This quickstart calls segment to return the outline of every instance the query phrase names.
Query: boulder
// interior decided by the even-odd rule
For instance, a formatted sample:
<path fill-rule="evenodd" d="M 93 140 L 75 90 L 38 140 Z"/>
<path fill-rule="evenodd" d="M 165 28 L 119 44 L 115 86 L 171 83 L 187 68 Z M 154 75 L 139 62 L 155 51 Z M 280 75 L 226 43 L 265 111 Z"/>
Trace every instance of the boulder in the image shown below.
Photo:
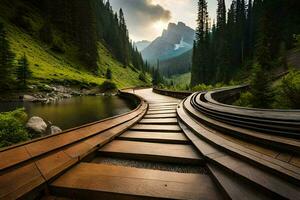
<path fill-rule="evenodd" d="M 55 126 L 51 126 L 50 129 L 50 134 L 52 135 L 53 134 L 57 134 L 62 132 L 62 131 L 59 127 Z"/>
<path fill-rule="evenodd" d="M 43 119 L 39 117 L 35 116 L 30 118 L 26 125 L 27 128 L 35 132 L 42 134 L 46 132 L 47 126 L 47 125 Z"/>
<path fill-rule="evenodd" d="M 33 96 L 29 95 L 24 95 L 23 97 L 23 101 L 26 102 L 32 102 L 37 101 L 37 98 Z"/>

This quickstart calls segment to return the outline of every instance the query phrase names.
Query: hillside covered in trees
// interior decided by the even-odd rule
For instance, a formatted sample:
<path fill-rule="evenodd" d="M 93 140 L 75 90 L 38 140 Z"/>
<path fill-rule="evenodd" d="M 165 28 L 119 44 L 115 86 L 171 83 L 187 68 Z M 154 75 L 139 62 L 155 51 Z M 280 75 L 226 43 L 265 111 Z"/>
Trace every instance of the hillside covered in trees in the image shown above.
<path fill-rule="evenodd" d="M 300 6 L 300 2 L 296 0 L 283 1 L 279 0 L 233 0 L 228 12 L 224 0 L 218 0 L 217 17 L 217 21 L 210 26 L 210 20 L 206 0 L 198 0 L 198 26 L 196 32 L 196 40 L 194 44 L 193 52 L 191 86 L 200 89 L 204 85 L 228 84 L 233 81 L 236 84 L 250 84 L 250 89 L 246 94 L 241 94 L 241 98 L 236 103 L 236 105 L 263 108 L 299 108 L 300 98 L 296 95 L 292 95 L 300 92 L 300 73 L 293 70 L 289 64 L 288 59 L 291 51 L 299 51 L 300 17 L 299 12 Z M 274 82 L 279 75 L 289 71 L 289 75 L 285 76 L 276 82 Z"/>
<path fill-rule="evenodd" d="M 300 33 L 299 1 L 295 0 L 284 1 L 278 0 L 233 0 L 228 12 L 224 0 L 218 0 L 217 18 L 216 23 L 210 26 L 209 14 L 207 8 L 207 0 L 199 0 L 198 5 L 198 26 L 196 32 L 196 40 L 194 45 L 192 75 L 191 85 L 194 86 L 201 83 L 208 84 L 214 84 L 220 82 L 227 83 L 233 79 L 242 79 L 244 75 L 249 76 L 254 64 L 259 64 L 261 68 L 270 72 L 276 68 L 286 68 L 286 53 L 288 49 L 293 49 L 295 42 L 295 35 Z"/>
<path fill-rule="evenodd" d="M 58 1 L 44 0 L 37 1 L 33 0 L 2 0 L 0 6 L 1 57 L 7 59 L 1 59 L 1 90 L 16 89 L 16 84 L 20 78 L 18 69 L 22 69 L 28 72 L 22 79 L 28 79 L 25 83 L 38 85 L 41 83 L 55 83 L 73 85 L 82 85 L 86 87 L 100 85 L 107 79 L 111 79 L 119 87 L 126 87 L 146 84 L 147 79 L 140 80 L 144 75 L 145 67 L 141 55 L 131 43 L 122 10 L 118 13 L 114 13 L 108 1 L 96 0 L 89 0 L 85 1 L 77 0 L 62 0 Z M 21 63 L 23 67 L 18 67 Z"/>

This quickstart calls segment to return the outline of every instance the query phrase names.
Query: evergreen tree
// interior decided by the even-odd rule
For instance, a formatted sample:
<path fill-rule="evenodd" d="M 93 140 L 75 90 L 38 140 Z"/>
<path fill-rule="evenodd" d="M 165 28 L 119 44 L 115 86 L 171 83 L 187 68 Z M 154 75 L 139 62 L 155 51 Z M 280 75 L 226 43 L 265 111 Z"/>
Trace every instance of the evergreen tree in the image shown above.
<path fill-rule="evenodd" d="M 159 67 L 159 60 L 157 60 L 157 65 L 156 69 L 153 69 L 152 82 L 153 86 L 158 86 L 158 85 L 163 83 L 163 79 L 160 74 Z"/>
<path fill-rule="evenodd" d="M 9 43 L 6 37 L 6 32 L 3 24 L 1 22 L 0 25 L 0 90 L 7 90 L 10 84 L 10 83 L 13 79 L 14 67 L 15 69 L 14 62 L 14 55 L 10 48 L 10 47 Z"/>
<path fill-rule="evenodd" d="M 107 68 L 105 77 L 107 77 L 105 78 L 111 80 L 112 78 L 112 70 L 111 72 L 110 68 Z"/>
<path fill-rule="evenodd" d="M 32 74 L 29 68 L 29 64 L 26 56 L 25 54 L 18 60 L 17 71 L 17 78 L 19 82 L 19 83 L 24 89 L 27 85 L 27 81 L 31 76 Z"/>
<path fill-rule="evenodd" d="M 205 0 L 198 0 L 198 23 L 196 31 L 196 39 L 193 50 L 191 86 L 201 83 L 210 84 L 214 84 L 218 82 L 228 82 L 239 75 L 244 75 L 240 73 L 245 71 L 248 76 L 251 69 L 246 67 L 251 67 L 253 62 L 260 66 L 261 70 L 253 70 L 257 72 L 271 70 L 274 62 L 284 67 L 286 62 L 286 51 L 292 48 L 295 41 L 292 39 L 295 34 L 299 34 L 300 30 L 300 21 L 299 12 L 300 2 L 296 0 L 285 1 L 279 0 L 233 0 L 226 16 L 226 8 L 224 0 L 218 0 L 217 19 L 217 23 L 213 25 L 212 29 L 208 31 L 207 26 L 208 17 L 206 17 L 207 8 Z"/>
<path fill-rule="evenodd" d="M 253 14 L 253 5 L 252 0 L 249 0 L 248 4 L 247 15 L 246 28 L 245 45 L 245 54 L 248 59 L 251 58 L 252 58 L 253 55 L 251 51 L 254 47 L 254 26 L 253 21 L 254 23 Z"/>
<path fill-rule="evenodd" d="M 193 57 L 192 72 L 191 85 L 194 86 L 198 84 L 199 83 L 203 83 L 204 81 L 206 68 L 205 63 L 206 63 L 205 59 L 205 51 L 208 49 L 205 49 L 205 45 L 208 27 L 207 28 L 208 23 L 208 19 L 207 4 L 206 0 L 199 0 L 198 3 L 198 12 L 197 23 L 198 23 L 196 31 L 196 41 L 194 47 Z"/>
<path fill-rule="evenodd" d="M 120 36 L 120 43 L 121 49 L 120 58 L 121 62 L 125 65 L 128 65 L 129 63 L 129 39 L 128 32 L 124 16 L 123 10 L 121 9 L 120 8 L 119 14 L 119 18 Z"/>
<path fill-rule="evenodd" d="M 271 88 L 271 82 L 272 84 L 271 78 L 270 71 L 272 67 L 272 59 L 270 54 L 269 45 L 269 41 L 270 39 L 267 34 L 268 25 L 268 21 L 267 14 L 261 18 L 260 32 L 260 36 L 257 43 L 256 48 L 256 54 L 255 59 L 256 63 L 253 67 L 252 79 L 250 84 L 251 88 L 251 92 L 253 96 L 253 103 L 252 103 L 254 107 L 263 108 L 269 108 L 273 100 L 273 96 Z"/>
<path fill-rule="evenodd" d="M 216 79 L 223 82 L 228 82 L 230 78 L 229 71 L 230 60 L 229 55 L 229 50 L 228 43 L 226 35 L 227 34 L 226 25 L 226 10 L 225 1 L 223 0 L 218 0 L 217 19 L 217 29 L 216 31 L 217 41 L 216 49 L 217 47 L 216 54 L 216 64 L 217 70 Z"/>

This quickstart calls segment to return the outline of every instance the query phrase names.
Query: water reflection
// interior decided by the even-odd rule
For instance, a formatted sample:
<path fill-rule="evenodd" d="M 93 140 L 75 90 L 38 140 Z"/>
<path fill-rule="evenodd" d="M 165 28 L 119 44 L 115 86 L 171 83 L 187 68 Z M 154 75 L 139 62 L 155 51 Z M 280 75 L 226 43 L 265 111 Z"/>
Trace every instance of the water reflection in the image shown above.
<path fill-rule="evenodd" d="M 40 103 L 26 103 L 18 102 L 0 103 L 0 112 L 10 111 L 16 108 L 25 107 L 26 111 L 30 117 L 33 116 L 37 116 L 41 117 L 45 120 L 52 122 L 54 125 L 58 126 L 62 129 L 67 129 L 82 125 L 88 123 L 103 119 L 117 115 L 127 112 L 134 108 L 134 106 L 117 96 L 86 96 L 84 97 L 76 97 L 68 99 L 65 99 L 55 103 L 45 105 Z"/>

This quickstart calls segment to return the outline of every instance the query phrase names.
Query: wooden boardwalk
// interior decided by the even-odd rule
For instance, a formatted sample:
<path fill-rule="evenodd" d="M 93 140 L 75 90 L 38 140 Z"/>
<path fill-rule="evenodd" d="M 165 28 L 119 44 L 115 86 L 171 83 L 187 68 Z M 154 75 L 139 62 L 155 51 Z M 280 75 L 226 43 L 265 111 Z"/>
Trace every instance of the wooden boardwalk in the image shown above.
<path fill-rule="evenodd" d="M 203 168 L 204 162 L 200 154 L 184 134 L 179 125 L 176 116 L 176 108 L 180 100 L 160 95 L 153 93 L 151 89 L 137 90 L 135 93 L 144 98 L 149 104 L 149 108 L 144 118 L 115 140 L 101 148 L 92 162 L 94 164 L 81 164 L 56 180 L 51 185 L 52 190 L 54 195 L 61 195 L 73 198 L 80 196 L 82 198 L 88 198 L 92 192 L 94 198 L 117 199 L 151 199 L 155 198 L 162 199 L 222 199 L 221 193 L 208 175 L 204 173 L 189 172 L 189 167 L 199 168 Z M 172 164 L 163 171 L 159 170 L 154 170 L 157 166 L 167 164 Z M 172 165 L 177 166 L 186 172 L 173 172 Z M 154 168 L 152 169 L 144 169 L 142 163 L 139 167 L 139 162 L 146 163 Z M 108 159 L 113 161 L 108 162 L 101 162 Z M 134 163 L 132 167 L 128 167 L 131 162 Z M 126 159 L 126 165 L 122 164 Z"/>
<path fill-rule="evenodd" d="M 0 151 L 0 199 L 114 199 L 221 199 L 300 199 L 300 141 L 297 134 L 299 124 L 297 120 L 291 122 L 286 119 L 281 120 L 280 114 L 274 115 L 279 121 L 272 119 L 268 121 L 283 125 L 278 127 L 267 124 L 260 124 L 260 120 L 239 113 L 239 109 L 225 105 L 223 113 L 222 105 L 204 93 L 194 94 L 183 100 L 157 94 L 150 89 L 126 90 L 142 98 L 140 105 L 132 112 L 69 130 L 63 133 L 21 144 Z M 189 93 L 171 93 L 172 96 L 182 98 Z M 259 132 L 261 127 L 268 128 L 271 132 Z M 278 130 L 286 131 L 286 135 L 282 133 L 275 135 Z M 255 127 L 246 128 L 254 121 Z M 169 91 L 163 91 L 159 92 L 168 95 Z M 252 117 L 258 114 L 254 111 L 246 111 L 254 113 Z M 298 117 L 297 112 L 292 112 L 294 116 Z M 290 122 L 291 126 L 284 127 Z"/>

